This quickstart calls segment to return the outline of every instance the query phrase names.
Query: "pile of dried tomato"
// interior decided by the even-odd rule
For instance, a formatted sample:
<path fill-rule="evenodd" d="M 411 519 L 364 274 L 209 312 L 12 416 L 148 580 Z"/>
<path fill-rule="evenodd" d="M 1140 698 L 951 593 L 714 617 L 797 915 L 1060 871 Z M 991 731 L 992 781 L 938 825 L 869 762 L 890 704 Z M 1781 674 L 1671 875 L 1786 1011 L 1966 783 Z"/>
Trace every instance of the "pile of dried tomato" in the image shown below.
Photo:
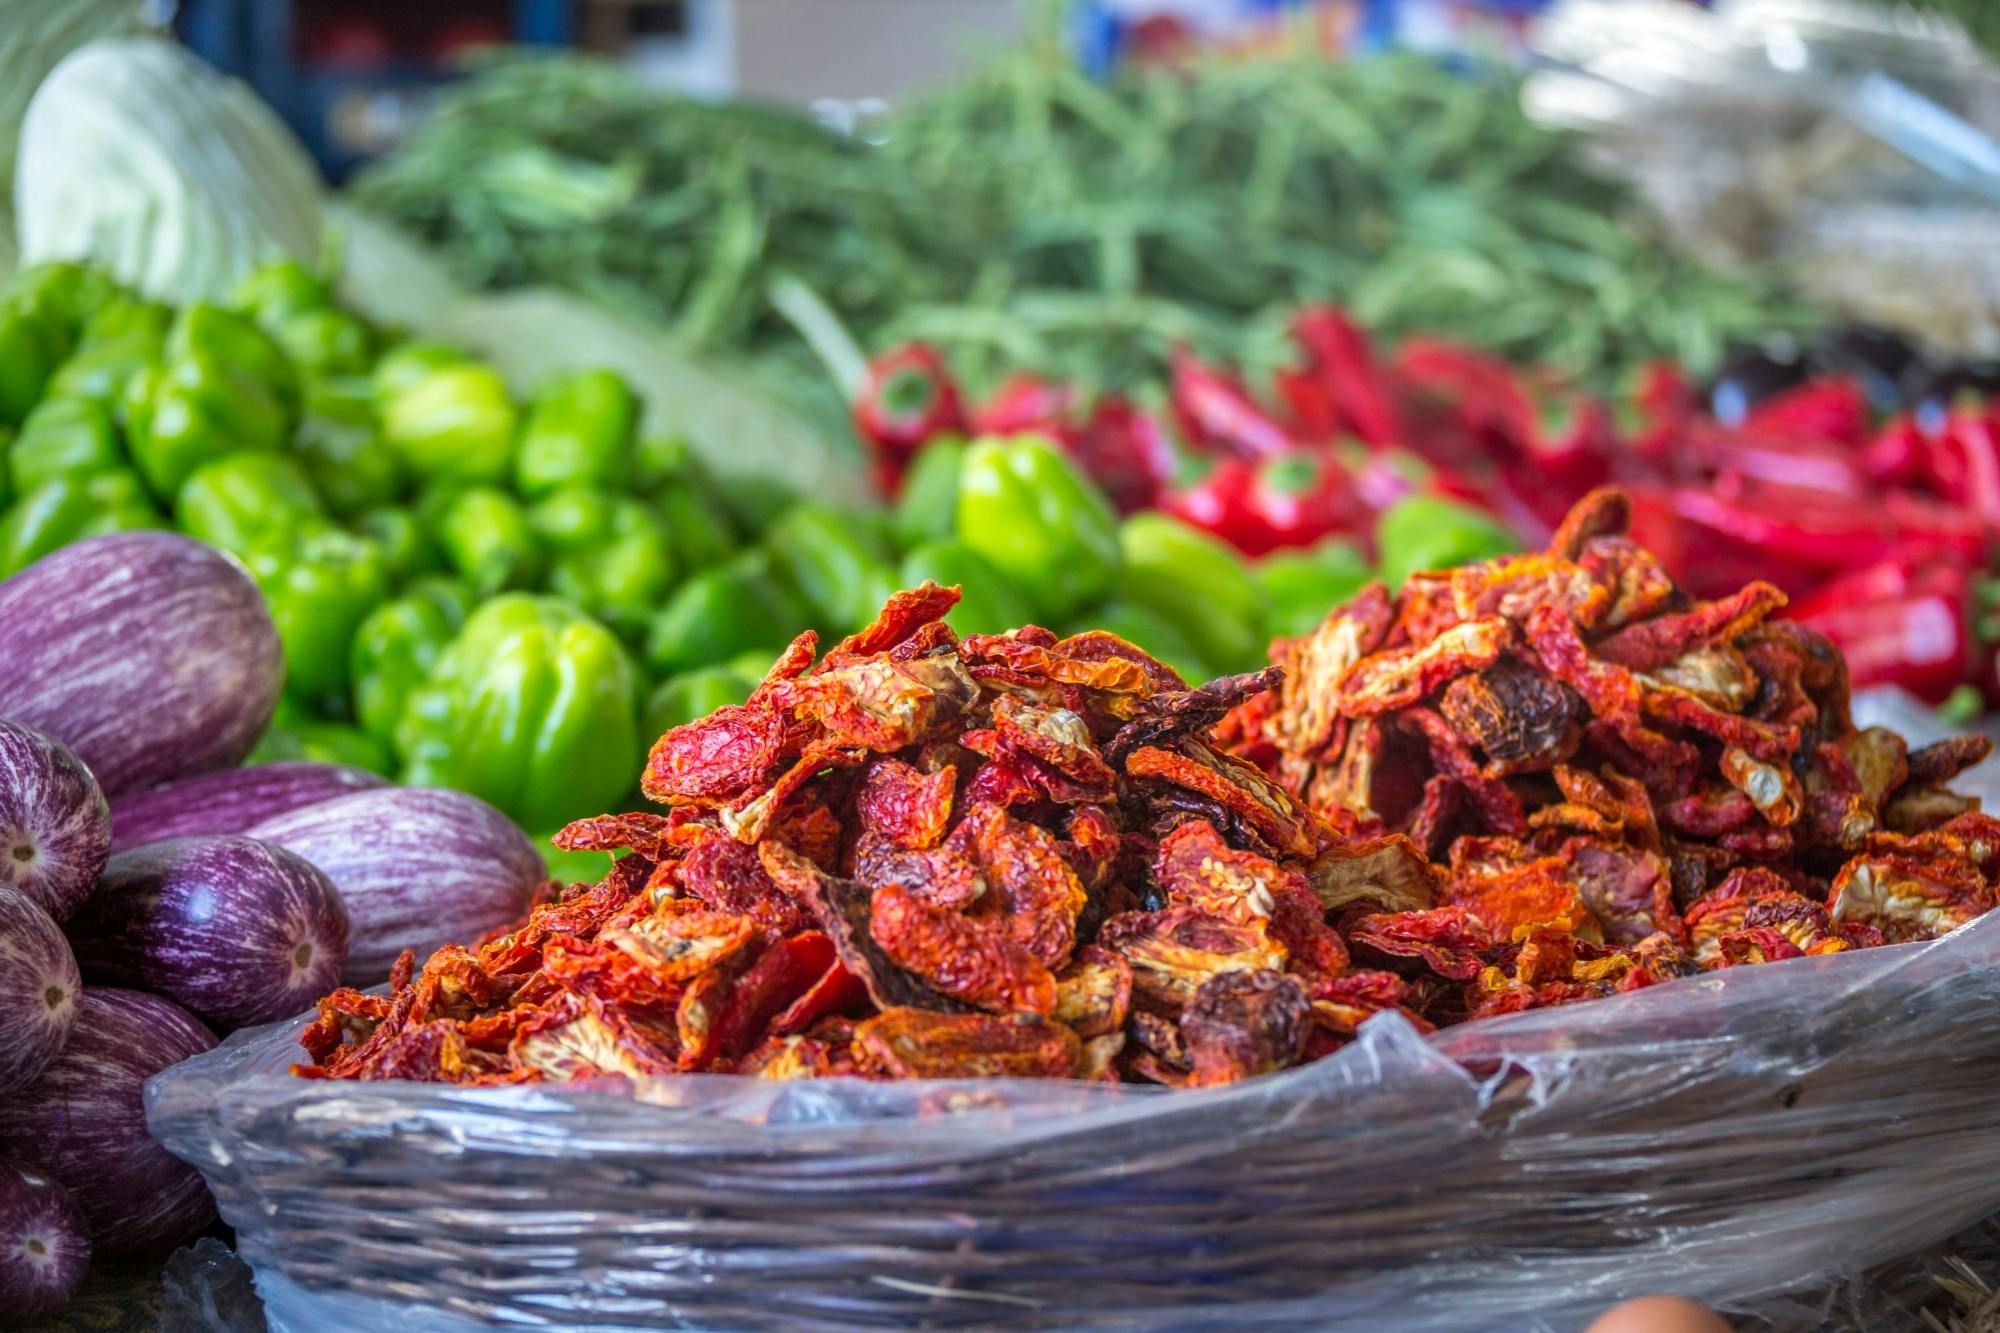
<path fill-rule="evenodd" d="M 875 623 L 815 661 L 816 637 L 801 634 L 746 702 L 665 734 L 650 753 L 642 789 L 668 813 L 602 816 L 566 828 L 559 845 L 619 853 L 606 879 L 541 903 L 522 926 L 473 950 L 446 946 L 416 976 L 406 954 L 386 996 L 335 991 L 304 1035 L 312 1076 L 490 1083 L 713 1070 L 776 1078 L 1025 1076 L 1219 1085 L 1331 1054 L 1373 1013 L 1394 1008 L 1421 1027 L 1611 994 L 1700 970 L 1938 935 L 1994 906 L 2000 827 L 1942 785 L 1987 750 L 1980 739 L 1909 752 L 1894 734 L 1852 727 L 1842 661 L 1811 630 L 1767 618 L 1784 600 L 1762 584 L 1715 602 L 1692 603 L 1623 532 L 1624 498 L 1602 491 L 1569 516 L 1548 552 L 1415 577 L 1396 600 L 1376 586 L 1304 638 L 1278 645 L 1281 666 L 1196 687 L 1118 637 L 1034 629 L 960 639 L 940 620 L 957 593 L 931 585 L 895 596 Z"/>

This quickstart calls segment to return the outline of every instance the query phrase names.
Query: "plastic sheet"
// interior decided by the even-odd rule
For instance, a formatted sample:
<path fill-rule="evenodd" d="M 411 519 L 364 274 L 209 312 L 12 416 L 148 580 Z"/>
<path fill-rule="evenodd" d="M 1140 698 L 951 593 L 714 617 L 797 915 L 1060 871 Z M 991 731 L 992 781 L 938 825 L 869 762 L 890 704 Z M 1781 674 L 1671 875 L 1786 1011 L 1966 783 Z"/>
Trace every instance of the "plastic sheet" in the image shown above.
<path fill-rule="evenodd" d="M 1938 941 L 1721 972 L 1599 1003 L 1490 1019 L 1424 1038 L 1395 1015 L 1378 1016 L 1335 1058 L 1232 1088 L 1200 1092 L 1038 1083 L 768 1083 L 699 1075 L 636 1086 L 490 1089 L 304 1081 L 288 1076 L 297 1024 L 245 1034 L 154 1079 L 147 1094 L 154 1133 L 206 1174 L 257 1278 L 274 1329 L 450 1331 L 486 1323 L 593 1328 L 1312 1326 L 1339 1329 L 1573 1328 L 1624 1295 L 1666 1288 L 1736 1307 L 1778 1291 L 1815 1286 L 1933 1242 L 2000 1207 L 2000 1024 L 2000 916 Z"/>

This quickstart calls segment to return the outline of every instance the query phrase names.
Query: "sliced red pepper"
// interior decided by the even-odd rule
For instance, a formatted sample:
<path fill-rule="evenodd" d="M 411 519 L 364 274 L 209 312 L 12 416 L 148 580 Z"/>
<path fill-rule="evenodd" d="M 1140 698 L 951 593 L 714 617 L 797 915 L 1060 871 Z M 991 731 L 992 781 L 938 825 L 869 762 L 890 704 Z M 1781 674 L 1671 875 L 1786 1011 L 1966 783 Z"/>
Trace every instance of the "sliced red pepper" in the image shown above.
<path fill-rule="evenodd" d="M 1488 459 L 1496 452 L 1511 453 L 1525 446 L 1537 429 L 1536 405 L 1508 365 L 1489 355 L 1437 337 L 1412 337 L 1398 347 L 1392 371 L 1412 426 L 1408 443 L 1436 461 L 1461 464 Z"/>
<path fill-rule="evenodd" d="M 2000 428 L 1983 406 L 1954 409 L 1948 413 L 1940 430 L 1924 436 L 1925 473 L 1943 499 L 1972 512 L 1989 525 L 2000 526 Z"/>
<path fill-rule="evenodd" d="M 1053 381 L 1031 373 L 1021 372 L 1009 376 L 971 414 L 972 428 L 979 434 L 1008 435 L 1030 432 L 1059 435 L 1072 419 L 1077 407 L 1077 392 L 1073 386 Z"/>
<path fill-rule="evenodd" d="M 1307 546 L 1352 526 L 1359 510 L 1349 475 L 1336 458 L 1324 451 L 1298 450 L 1262 463 L 1255 471 L 1246 500 L 1248 515 L 1232 540 L 1246 555 L 1259 556 L 1284 547 Z"/>
<path fill-rule="evenodd" d="M 1913 416 L 1905 415 L 1892 421 L 1862 448 L 1859 463 L 1861 473 L 1873 483 L 1880 485 L 1905 486 L 1917 483 L 1927 476 L 1933 446 L 1927 434 Z"/>
<path fill-rule="evenodd" d="M 1159 507 L 1164 511 L 1243 550 L 1245 542 L 1257 543 L 1263 530 L 1263 521 L 1256 513 L 1250 500 L 1255 482 L 1255 468 L 1245 460 L 1234 458 L 1196 460 L 1191 480 L 1163 495 Z"/>
<path fill-rule="evenodd" d="M 873 359 L 852 413 L 856 431 L 884 455 L 886 461 L 899 466 L 929 440 L 941 434 L 963 432 L 967 424 L 958 387 L 939 350 L 927 343 L 909 343 L 890 349 Z"/>
<path fill-rule="evenodd" d="M 1306 356 L 1306 369 L 1323 387 L 1341 430 L 1369 444 L 1383 446 L 1406 442 L 1390 379 L 1376 359 L 1368 335 L 1339 309 L 1326 304 L 1304 307 L 1294 318 L 1291 335 Z"/>
<path fill-rule="evenodd" d="M 1941 703 L 1977 669 L 1982 652 L 1975 637 L 1976 593 L 1974 575 L 1957 560 L 1907 551 L 1841 575 L 1789 609 L 1791 617 L 1826 635 L 1845 654 L 1851 683 L 1857 689 L 1878 685 L 1898 685 L 1931 704 Z"/>
<path fill-rule="evenodd" d="M 1089 417 L 1079 426 L 1069 428 L 1058 440 L 1084 471 L 1103 488 L 1119 511 L 1126 514 L 1153 507 L 1180 464 L 1174 446 L 1160 420 L 1119 395 L 1106 395 L 1097 401 Z"/>
<path fill-rule="evenodd" d="M 1171 355 L 1172 376 L 1171 399 L 1175 419 L 1186 439 L 1195 446 L 1250 459 L 1265 458 L 1288 452 L 1295 443 L 1289 431 L 1266 411 L 1235 376 L 1201 361 L 1186 346 L 1176 346 Z"/>
<path fill-rule="evenodd" d="M 1783 435 L 1859 448 L 1867 436 L 1871 416 L 1866 393 L 1857 381 L 1845 375 L 1821 376 L 1764 398 L 1747 411 L 1740 426 L 1750 435 Z"/>

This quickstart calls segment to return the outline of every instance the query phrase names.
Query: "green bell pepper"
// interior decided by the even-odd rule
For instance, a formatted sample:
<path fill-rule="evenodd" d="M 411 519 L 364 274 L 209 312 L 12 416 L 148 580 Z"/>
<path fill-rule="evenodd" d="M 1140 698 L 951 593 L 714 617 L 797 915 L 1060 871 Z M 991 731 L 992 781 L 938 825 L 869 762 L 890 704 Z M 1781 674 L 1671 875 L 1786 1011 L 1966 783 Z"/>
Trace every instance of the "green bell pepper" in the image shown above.
<path fill-rule="evenodd" d="M 924 445 L 907 472 L 891 518 L 897 545 L 907 550 L 933 540 L 955 536 L 960 479 L 967 450 L 965 442 L 954 437 L 939 437 Z"/>
<path fill-rule="evenodd" d="M 370 386 L 378 411 L 385 410 L 391 399 L 440 371 L 474 364 L 473 359 L 462 350 L 442 344 L 415 340 L 398 342 L 385 350 L 378 360 L 370 376 Z"/>
<path fill-rule="evenodd" d="M 241 556 L 277 533 L 325 518 L 324 509 L 309 479 L 296 462 L 281 455 L 247 451 L 223 456 L 199 467 L 184 481 L 175 496 L 174 511 L 177 526 L 188 535 Z"/>
<path fill-rule="evenodd" d="M 143 482 L 129 469 L 122 468 L 93 475 L 58 478 L 17 499 L 0 521 L 0 577 L 7 577 L 56 549 L 82 539 L 118 531 L 167 528 L 166 520 L 153 506 Z"/>
<path fill-rule="evenodd" d="M 1253 568 L 1252 575 L 1271 601 L 1269 631 L 1273 636 L 1290 638 L 1302 636 L 1317 628 L 1333 609 L 1348 602 L 1376 577 L 1374 568 L 1356 545 L 1334 537 L 1305 550 L 1280 551 L 1264 558 Z"/>
<path fill-rule="evenodd" d="M 614 372 L 599 369 L 560 376 L 543 385 L 530 405 L 515 459 L 516 489 L 532 499 L 569 485 L 600 486 L 629 482 L 639 404 L 628 384 Z"/>
<path fill-rule="evenodd" d="M 425 683 L 439 656 L 463 625 L 472 606 L 469 589 L 443 577 L 416 580 L 401 596 L 372 609 L 357 627 L 350 652 L 350 671 L 355 718 L 365 730 L 385 741 L 392 741 L 411 695 Z"/>
<path fill-rule="evenodd" d="M 86 476 L 125 467 L 125 459 L 109 407 L 94 399 L 68 396 L 47 397 L 28 415 L 7 454 L 9 478 L 15 493 L 24 495 L 47 482 L 61 478 Z"/>
<path fill-rule="evenodd" d="M 569 551 L 587 548 L 609 529 L 617 502 L 605 491 L 583 486 L 563 488 L 546 496 L 528 508 L 527 513 L 530 526 L 538 540 L 553 551 Z"/>
<path fill-rule="evenodd" d="M 960 475 L 956 512 L 959 537 L 1008 576 L 1044 616 L 1059 622 L 1107 595 L 1114 583 L 1120 559 L 1117 519 L 1108 502 L 1055 445 L 1040 437 L 1024 435 L 1001 440 L 984 439 L 969 445 Z"/>
<path fill-rule="evenodd" d="M 554 827 L 578 816 L 602 812 L 631 789 L 641 758 L 637 726 L 637 674 L 615 635 L 559 598 L 511 593 L 490 601 L 473 614 L 438 658 L 425 684 L 411 695 L 395 733 L 407 784 L 457 787 L 491 802 L 528 828 Z"/>
<path fill-rule="evenodd" d="M 1415 572 L 1441 569 L 1518 551 L 1521 545 L 1515 534 L 1493 517 L 1464 504 L 1438 496 L 1418 494 L 1406 497 L 1387 510 L 1378 522 L 1376 536 L 1381 578 L 1393 590 L 1400 589 L 1407 578 Z"/>
<path fill-rule="evenodd" d="M 322 524 L 307 524 L 271 534 L 244 553 L 245 562 L 262 590 L 283 644 L 287 670 L 287 687 L 298 699 L 317 705 L 325 701 L 344 702 L 349 679 L 351 643 L 360 621 L 388 595 L 387 563 L 373 542 Z"/>
<path fill-rule="evenodd" d="M 1063 628 L 1065 633 L 1078 633 L 1090 630 L 1105 630 L 1139 647 L 1176 670 L 1191 684 L 1200 684 L 1223 673 L 1204 658 L 1177 622 L 1140 603 L 1117 598 L 1081 613 L 1077 619 Z"/>
<path fill-rule="evenodd" d="M 67 354 L 64 338 L 42 313 L 14 298 L 0 303 L 0 424 L 18 427 L 43 395 L 52 371 Z"/>
<path fill-rule="evenodd" d="M 436 500 L 431 530 L 449 566 L 483 598 L 505 589 L 531 587 L 540 579 L 544 566 L 544 552 L 534 532 L 525 508 L 511 496 L 493 486 L 477 486 L 446 493 Z"/>
<path fill-rule="evenodd" d="M 962 598 L 945 619 L 960 636 L 976 633 L 1002 633 L 1031 622 L 1034 613 L 1026 598 L 986 559 L 964 543 L 950 539 L 925 542 L 906 554 L 898 573 L 902 587 L 915 587 L 928 578 L 944 585 L 959 585 Z"/>
<path fill-rule="evenodd" d="M 1254 670 L 1263 664 L 1267 644 L 1265 629 L 1269 613 L 1268 598 L 1246 570 L 1242 557 L 1229 546 L 1167 514 L 1149 511 L 1132 515 L 1121 524 L 1119 534 L 1122 563 L 1116 586 L 1120 597 L 1146 606 L 1176 624 L 1203 660 L 1227 672 Z"/>
<path fill-rule="evenodd" d="M 643 503 L 632 500 L 612 501 L 606 522 L 585 546 L 558 551 L 550 570 L 549 589 L 579 606 L 630 641 L 643 639 L 650 618 L 672 589 L 677 572 L 670 538 L 664 525 Z"/>
<path fill-rule="evenodd" d="M 661 484 L 652 494 L 651 503 L 666 525 L 677 561 L 684 570 L 701 570 L 724 562 L 738 550 L 740 538 L 727 508 L 696 478 L 682 478 Z"/>
<path fill-rule="evenodd" d="M 709 715 L 721 707 L 742 704 L 759 682 L 762 676 L 748 676 L 729 666 L 713 666 L 682 673 L 663 680 L 649 695 L 642 713 L 642 738 L 654 739 L 672 729 Z"/>
<path fill-rule="evenodd" d="M 769 553 L 774 571 L 799 598 L 823 634 L 847 634 L 869 623 L 896 588 L 893 554 L 863 517 L 813 503 L 800 503 L 788 510 L 765 534 L 763 548 Z"/>
<path fill-rule="evenodd" d="M 376 431 L 372 406 L 359 380 L 325 380 L 312 383 L 307 390 L 306 413 L 293 445 L 324 499 L 335 514 L 347 516 L 397 501 L 404 492 L 407 480 L 400 459 Z"/>
<path fill-rule="evenodd" d="M 681 436 L 656 434 L 641 437 L 633 448 L 632 481 L 643 496 L 671 480 L 690 480 L 706 485 L 705 471 L 690 444 Z"/>
<path fill-rule="evenodd" d="M 171 496 L 198 464 L 223 454 L 245 450 L 278 450 L 291 436 L 299 403 L 299 387 L 290 361 L 258 328 L 239 317 L 215 306 L 197 305 L 184 309 L 169 334 L 164 362 L 144 368 L 131 378 L 123 395 L 128 442 L 134 462 L 158 495 Z"/>
<path fill-rule="evenodd" d="M 73 352 L 56 370 L 48 382 L 47 393 L 100 399 L 109 404 L 117 403 L 130 380 L 142 367 L 162 360 L 174 312 L 169 306 L 132 297 L 118 295 L 85 322 Z"/>
<path fill-rule="evenodd" d="M 443 558 L 428 533 L 409 509 L 398 506 L 381 506 L 362 512 L 353 519 L 353 528 L 356 533 L 373 541 L 380 547 L 392 584 L 400 584 L 415 576 L 439 570 L 443 565 Z"/>
<path fill-rule="evenodd" d="M 397 772 L 393 752 L 382 739 L 351 725 L 295 716 L 282 721 L 275 718 L 244 763 L 251 765 L 302 760 L 351 766 L 393 778 Z"/>
<path fill-rule="evenodd" d="M 69 260 L 36 264 L 17 273 L 6 284 L 5 298 L 36 312 L 52 329 L 60 331 L 63 344 L 71 343 L 85 322 L 97 311 L 122 294 L 119 284 L 103 269 Z"/>
<path fill-rule="evenodd" d="M 753 549 L 720 566 L 699 572 L 684 581 L 652 621 L 646 643 L 646 666 L 661 675 L 719 664 L 748 651 L 778 652 L 805 626 L 804 612 L 775 578 L 767 553 Z"/>
<path fill-rule="evenodd" d="M 518 414 L 501 376 L 491 366 L 459 360 L 406 380 L 397 373 L 386 377 L 396 387 L 379 399 L 382 435 L 413 476 L 427 481 L 474 484 L 500 483 L 511 476 Z M 380 366 L 375 380 L 379 389 L 386 379 Z"/>
<path fill-rule="evenodd" d="M 325 278 L 294 258 L 281 258 L 260 265 L 244 278 L 233 293 L 233 304 L 267 327 L 287 315 L 324 308 L 333 305 L 334 295 Z"/>
<path fill-rule="evenodd" d="M 348 311 L 331 308 L 299 310 L 285 314 L 267 324 L 270 334 L 302 369 L 316 376 L 348 376 L 366 374 L 375 359 L 375 333 L 365 321 Z"/>

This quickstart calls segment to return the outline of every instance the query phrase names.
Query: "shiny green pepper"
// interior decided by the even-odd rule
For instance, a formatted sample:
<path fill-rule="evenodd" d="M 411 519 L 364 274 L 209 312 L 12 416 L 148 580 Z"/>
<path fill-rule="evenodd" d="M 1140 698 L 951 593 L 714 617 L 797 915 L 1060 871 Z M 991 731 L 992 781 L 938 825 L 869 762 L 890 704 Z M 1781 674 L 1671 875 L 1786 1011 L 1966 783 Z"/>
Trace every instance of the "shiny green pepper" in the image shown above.
<path fill-rule="evenodd" d="M 362 512 L 353 519 L 353 527 L 357 534 L 376 542 L 381 549 L 392 584 L 399 584 L 415 576 L 441 569 L 444 559 L 429 535 L 410 510 L 397 506 L 381 506 Z"/>
<path fill-rule="evenodd" d="M 245 277 L 233 293 L 233 304 L 266 326 L 287 315 L 328 307 L 333 304 L 334 295 L 326 279 L 296 259 L 287 257 L 264 263 Z"/>
<path fill-rule="evenodd" d="M 344 701 L 349 679 L 350 648 L 357 625 L 388 593 L 388 576 L 383 554 L 372 542 L 322 524 L 302 524 L 287 531 L 274 533 L 244 553 L 245 562 L 262 591 L 284 647 L 288 689 L 302 702 Z"/>
<path fill-rule="evenodd" d="M 560 598 L 510 593 L 483 604 L 438 658 L 424 685 L 411 694 L 395 735 L 406 784 L 455 787 L 482 797 L 528 828 L 553 828 L 579 816 L 605 811 L 628 792 L 641 759 L 637 722 L 637 676 L 625 651 L 612 633 Z"/>
<path fill-rule="evenodd" d="M 299 310 L 285 314 L 268 323 L 268 330 L 299 367 L 317 376 L 347 376 L 367 373 L 375 357 L 375 333 L 363 319 L 345 310 L 328 308 Z"/>
<path fill-rule="evenodd" d="M 1304 550 L 1281 551 L 1266 557 L 1255 566 L 1251 574 L 1271 600 L 1270 631 L 1273 636 L 1291 638 L 1302 636 L 1317 628 L 1331 611 L 1351 600 L 1376 576 L 1373 567 L 1362 552 L 1351 543 L 1335 537 Z"/>
<path fill-rule="evenodd" d="M 661 484 L 653 493 L 651 503 L 667 527 L 677 561 L 684 570 L 699 570 L 714 566 L 730 558 L 739 546 L 738 532 L 726 508 L 696 478 L 682 478 Z"/>
<path fill-rule="evenodd" d="M 653 672 L 666 674 L 719 664 L 749 651 L 777 652 L 805 627 L 803 611 L 774 577 L 769 558 L 761 549 L 743 553 L 724 565 L 698 572 L 684 581 L 652 621 L 646 641 L 646 663 Z"/>
<path fill-rule="evenodd" d="M 799 598 L 823 634 L 847 634 L 869 623 L 897 587 L 892 554 L 875 530 L 860 517 L 816 503 L 795 504 L 765 532 L 763 547 L 769 554 L 774 571 Z"/>
<path fill-rule="evenodd" d="M 1116 585 L 1118 596 L 1146 606 L 1176 624 L 1202 660 L 1226 672 L 1254 670 L 1264 663 L 1269 605 L 1266 595 L 1250 576 L 1240 555 L 1227 545 L 1169 515 L 1143 511 L 1126 519 L 1118 529 L 1122 562 Z"/>
<path fill-rule="evenodd" d="M 47 393 L 99 399 L 116 404 L 134 374 L 164 357 L 167 335 L 173 319 L 173 309 L 163 304 L 122 296 L 114 298 L 85 322 L 73 352 L 56 370 L 48 382 Z"/>
<path fill-rule="evenodd" d="M 443 577 L 416 580 L 402 596 L 374 608 L 357 626 L 350 652 L 350 671 L 355 718 L 365 730 L 385 741 L 392 741 L 411 694 L 425 683 L 440 654 L 463 625 L 472 605 L 469 589 Z"/>
<path fill-rule="evenodd" d="M 906 554 L 899 571 L 899 581 L 903 587 L 915 587 L 928 578 L 944 585 L 959 585 L 962 598 L 945 619 L 960 636 L 976 633 L 1002 633 L 1029 623 L 1034 614 L 1026 598 L 987 560 L 962 542 L 947 539 L 926 542 Z"/>
<path fill-rule="evenodd" d="M 426 481 L 474 484 L 503 482 L 511 476 L 518 414 L 501 376 L 489 366 L 462 360 L 431 368 L 429 373 L 404 380 L 377 367 L 377 390 L 386 380 L 396 386 L 379 399 L 382 435 L 413 476 Z"/>
<path fill-rule="evenodd" d="M 299 386 L 289 360 L 258 328 L 237 316 L 214 306 L 194 305 L 183 310 L 169 334 L 164 361 L 135 373 L 123 394 L 128 444 L 136 466 L 158 495 L 171 496 L 199 463 L 234 451 L 279 449 L 291 436 L 299 403 Z"/>
<path fill-rule="evenodd" d="M 7 455 L 9 477 L 14 493 L 24 495 L 47 482 L 67 477 L 82 477 L 125 467 L 125 458 L 109 408 L 95 399 L 54 395 L 45 399 L 27 416 Z"/>
<path fill-rule="evenodd" d="M 55 261 L 32 266 L 16 273 L 5 286 L 5 298 L 33 310 L 54 329 L 60 331 L 64 345 L 72 341 L 91 315 L 122 294 L 120 288 L 107 272 L 94 266 L 71 261 Z"/>
<path fill-rule="evenodd" d="M 18 498 L 0 520 L 0 577 L 9 576 L 51 551 L 85 538 L 119 531 L 166 528 L 167 522 L 152 505 L 144 484 L 128 469 L 121 468 L 93 475 L 55 479 Z"/>
<path fill-rule="evenodd" d="M 641 437 L 633 448 L 632 481 L 643 495 L 669 481 L 686 479 L 705 484 L 704 470 L 692 447 L 682 436 L 657 434 Z"/>
<path fill-rule="evenodd" d="M 378 410 L 385 410 L 390 400 L 404 390 L 414 386 L 439 371 L 472 364 L 472 358 L 459 349 L 437 343 L 412 340 L 398 343 L 384 351 L 370 375 L 370 387 Z"/>
<path fill-rule="evenodd" d="M 52 372 L 67 353 L 66 341 L 39 311 L 13 298 L 0 303 L 0 424 L 18 426 L 42 397 Z"/>
<path fill-rule="evenodd" d="M 432 531 L 448 565 L 481 596 L 489 596 L 504 589 L 530 587 L 540 579 L 546 556 L 535 535 L 526 510 L 512 496 L 492 486 L 475 486 L 445 494 L 426 506 L 434 511 Z"/>
<path fill-rule="evenodd" d="M 176 525 L 188 535 L 240 556 L 275 535 L 325 518 L 321 502 L 305 472 L 293 460 L 277 454 L 248 451 L 229 454 L 204 464 L 189 475 L 175 495 L 174 510 Z"/>
<path fill-rule="evenodd" d="M 549 573 L 549 590 L 569 600 L 631 641 L 643 637 L 648 621 L 672 588 L 677 572 L 670 538 L 664 524 L 640 501 L 612 498 L 577 486 L 557 492 L 536 505 L 529 516 L 536 533 L 556 552 Z"/>
<path fill-rule="evenodd" d="M 393 777 L 396 770 L 393 752 L 382 739 L 349 724 L 309 719 L 294 712 L 293 716 L 282 720 L 275 718 L 245 762 L 255 764 L 298 761 L 339 764 Z"/>
<path fill-rule="evenodd" d="M 1418 494 L 1406 497 L 1387 510 L 1378 522 L 1376 536 L 1381 578 L 1391 589 L 1399 589 L 1411 574 L 1425 570 L 1443 569 L 1520 550 L 1520 540 L 1498 520 L 1470 506 L 1438 496 Z"/>
<path fill-rule="evenodd" d="M 953 537 L 956 533 L 959 486 L 967 448 L 965 442 L 955 437 L 939 437 L 924 445 L 905 475 L 892 517 L 895 539 L 902 548 L 911 549 L 930 541 Z"/>
<path fill-rule="evenodd" d="M 1010 578 L 1044 616 L 1059 622 L 1104 597 L 1114 585 L 1120 559 L 1117 521 L 1110 504 L 1055 445 L 1040 437 L 1023 435 L 1002 440 L 984 439 L 969 445 L 960 474 L 956 511 L 958 536 Z"/>
<path fill-rule="evenodd" d="M 651 740 L 674 728 L 707 716 L 721 707 L 742 704 L 759 682 L 760 676 L 747 676 L 729 666 L 713 666 L 682 673 L 663 680 L 649 695 L 642 713 L 642 737 Z"/>
<path fill-rule="evenodd" d="M 405 490 L 406 478 L 400 459 L 375 430 L 372 409 L 367 397 L 351 388 L 353 381 L 321 381 L 309 387 L 306 414 L 293 446 L 329 507 L 335 513 L 345 516 L 395 502 Z"/>
<path fill-rule="evenodd" d="M 638 403 L 628 384 L 614 372 L 599 369 L 560 376 L 543 385 L 530 404 L 515 458 L 515 486 L 522 495 L 533 499 L 567 486 L 602 486 L 626 481 L 631 472 Z"/>

